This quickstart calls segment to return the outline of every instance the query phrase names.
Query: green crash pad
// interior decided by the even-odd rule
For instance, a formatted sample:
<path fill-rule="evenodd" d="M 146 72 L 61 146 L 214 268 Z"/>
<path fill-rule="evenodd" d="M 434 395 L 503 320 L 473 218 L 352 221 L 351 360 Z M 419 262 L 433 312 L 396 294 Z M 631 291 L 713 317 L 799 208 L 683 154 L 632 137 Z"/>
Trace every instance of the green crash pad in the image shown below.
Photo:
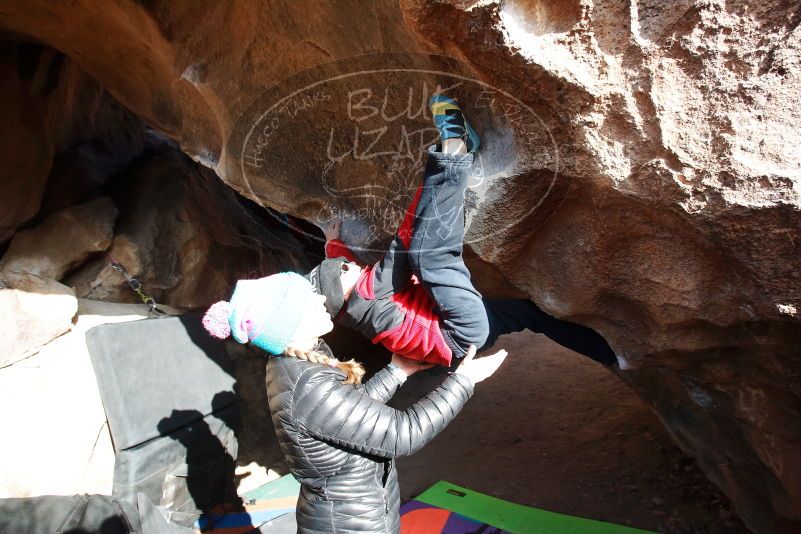
<path fill-rule="evenodd" d="M 654 532 L 604 522 L 560 514 L 517 504 L 479 493 L 441 480 L 414 499 L 414 500 L 447 510 L 514 534 L 654 534 Z"/>

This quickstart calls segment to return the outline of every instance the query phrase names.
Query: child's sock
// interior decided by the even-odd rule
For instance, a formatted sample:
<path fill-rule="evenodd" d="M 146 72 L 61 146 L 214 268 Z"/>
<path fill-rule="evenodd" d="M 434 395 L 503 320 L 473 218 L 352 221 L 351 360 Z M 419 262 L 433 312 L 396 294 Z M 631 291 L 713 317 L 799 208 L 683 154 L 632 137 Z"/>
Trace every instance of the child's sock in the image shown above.
<path fill-rule="evenodd" d="M 465 142 L 468 152 L 475 152 L 481 143 L 478 135 L 465 119 L 460 108 L 455 100 L 444 95 L 438 94 L 432 96 L 429 102 L 429 107 L 431 111 L 434 122 L 440 133 L 440 138 L 443 142 L 449 139 L 459 138 Z"/>
<path fill-rule="evenodd" d="M 452 138 L 443 140 L 442 140 L 441 144 L 443 153 L 463 154 L 467 154 L 467 148 L 465 142 L 460 138 Z"/>

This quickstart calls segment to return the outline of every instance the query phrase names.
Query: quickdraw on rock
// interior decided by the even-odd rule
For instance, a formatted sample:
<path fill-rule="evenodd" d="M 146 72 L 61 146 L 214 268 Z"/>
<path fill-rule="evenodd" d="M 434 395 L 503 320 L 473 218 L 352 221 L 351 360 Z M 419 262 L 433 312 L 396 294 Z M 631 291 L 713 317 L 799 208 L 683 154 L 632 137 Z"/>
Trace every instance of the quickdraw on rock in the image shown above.
<path fill-rule="evenodd" d="M 123 266 L 108 254 L 106 254 L 107 260 L 112 268 L 122 274 L 128 284 L 141 299 L 143 303 L 148 307 L 149 311 L 152 315 L 168 315 L 167 313 L 157 307 L 156 301 L 143 290 L 140 282 L 135 278 L 129 275 Z"/>

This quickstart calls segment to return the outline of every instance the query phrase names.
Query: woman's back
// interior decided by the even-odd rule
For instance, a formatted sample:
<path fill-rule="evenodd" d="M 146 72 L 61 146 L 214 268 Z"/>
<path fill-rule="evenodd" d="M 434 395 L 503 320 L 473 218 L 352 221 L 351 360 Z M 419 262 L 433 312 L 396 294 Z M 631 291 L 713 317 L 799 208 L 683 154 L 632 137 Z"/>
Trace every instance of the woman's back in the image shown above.
<path fill-rule="evenodd" d="M 362 386 L 343 385 L 344 373 L 335 368 L 285 356 L 270 357 L 267 367 L 267 390 L 272 417 L 279 443 L 292 473 L 302 485 L 297 515 L 300 532 L 330 532 L 348 530 L 363 532 L 398 532 L 400 499 L 394 457 L 413 453 L 433 438 L 460 410 L 473 391 L 473 384 L 468 378 L 454 375 L 421 401 L 404 411 L 395 410 L 384 405 L 402 383 L 389 370 L 382 370 Z"/>
<path fill-rule="evenodd" d="M 399 528 L 397 521 L 400 499 L 394 462 L 389 459 L 354 453 L 311 436 L 299 429 L 293 417 L 294 401 L 305 396 L 314 395 L 312 384 L 317 384 L 319 380 L 342 382 L 345 374 L 333 368 L 300 360 L 292 357 L 272 357 L 268 362 L 267 387 L 270 409 L 278 440 L 292 474 L 301 484 L 301 498 L 297 519 L 300 532 L 332 532 L 345 529 L 369 532 L 397 532 Z"/>

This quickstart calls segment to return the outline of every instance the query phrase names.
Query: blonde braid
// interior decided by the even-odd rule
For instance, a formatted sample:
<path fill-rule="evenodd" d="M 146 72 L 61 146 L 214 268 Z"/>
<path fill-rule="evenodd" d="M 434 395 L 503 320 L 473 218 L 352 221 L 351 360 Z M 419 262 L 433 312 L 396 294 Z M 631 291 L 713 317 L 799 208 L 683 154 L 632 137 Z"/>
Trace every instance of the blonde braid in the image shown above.
<path fill-rule="evenodd" d="M 336 363 L 334 366 L 345 372 L 347 376 L 342 384 L 360 384 L 365 371 L 362 365 L 353 359 L 346 361 L 339 361 L 335 359 Z M 288 356 L 292 356 L 302 360 L 331 366 L 333 359 L 320 352 L 312 350 L 302 350 L 291 347 L 287 347 L 284 352 Z"/>

